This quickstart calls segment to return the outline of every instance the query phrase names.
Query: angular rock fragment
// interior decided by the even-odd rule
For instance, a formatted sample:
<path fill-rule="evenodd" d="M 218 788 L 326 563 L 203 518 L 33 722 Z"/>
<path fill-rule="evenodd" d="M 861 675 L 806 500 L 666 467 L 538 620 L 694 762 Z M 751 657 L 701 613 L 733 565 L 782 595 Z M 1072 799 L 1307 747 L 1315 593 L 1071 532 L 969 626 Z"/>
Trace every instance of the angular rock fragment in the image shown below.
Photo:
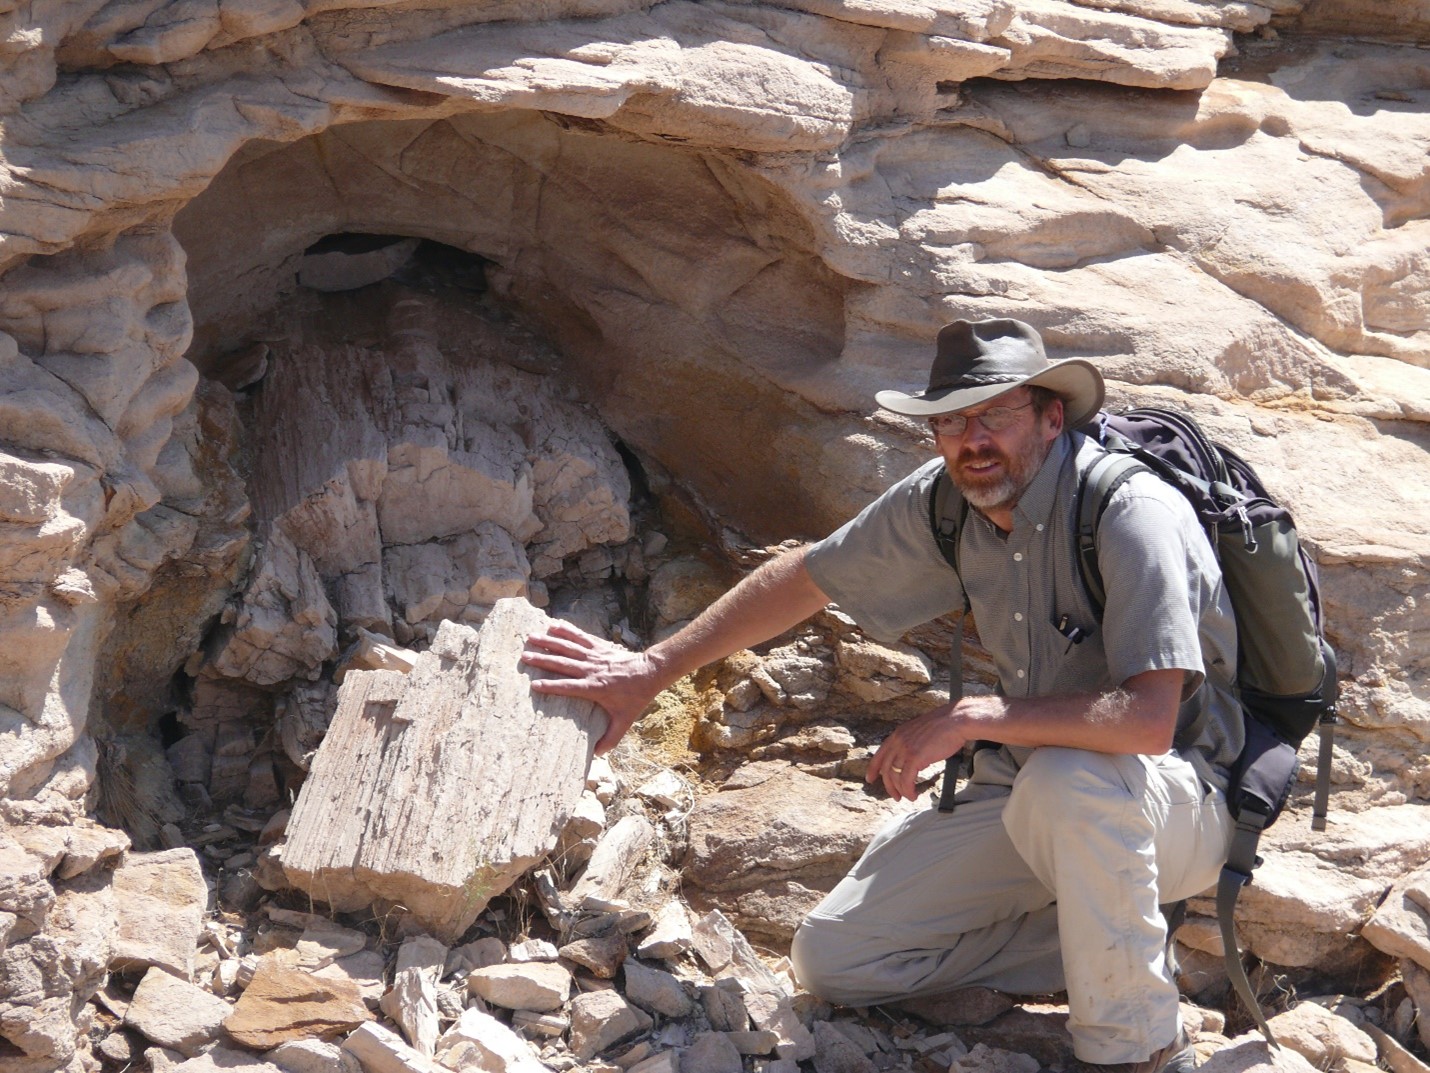
<path fill-rule="evenodd" d="M 633 959 L 627 959 L 623 966 L 624 993 L 629 1000 L 649 1012 L 656 1013 L 672 1018 L 681 1018 L 690 1013 L 694 1005 L 690 996 L 679 979 L 670 973 L 644 965 Z"/>
<path fill-rule="evenodd" d="M 536 962 L 524 964 L 495 965 L 475 970 L 468 975 L 467 984 L 472 993 L 495 1005 L 510 1009 L 549 1011 L 559 1009 L 565 1002 L 570 993 L 572 978 L 568 970 L 555 962 Z"/>
<path fill-rule="evenodd" d="M 691 947 L 692 937 L 689 916 L 683 904 L 677 899 L 672 899 L 658 910 L 653 927 L 637 948 L 637 955 L 643 958 L 667 959 L 676 957 Z"/>
<path fill-rule="evenodd" d="M 683 1073 L 680 1055 L 675 1050 L 665 1050 L 641 1059 L 629 1068 L 627 1073 Z"/>
<path fill-rule="evenodd" d="M 825 1021 L 816 1021 L 813 1026 L 813 1035 L 815 1046 L 813 1061 L 816 1073 L 875 1073 L 877 1068 L 867 1055 L 833 1024 Z"/>
<path fill-rule="evenodd" d="M 469 1009 L 437 1040 L 436 1051 L 442 1064 L 454 1069 L 500 1070 L 504 1073 L 546 1073 L 549 1067 L 538 1061 L 526 1041 L 495 1018 L 477 1009 Z M 460 1048 L 470 1048 L 474 1053 L 468 1058 L 462 1055 Z"/>
<path fill-rule="evenodd" d="M 222 1027 L 232 1008 L 220 998 L 157 967 L 148 970 L 137 988 L 125 1016 L 125 1025 L 135 1030 L 154 1043 L 177 1050 L 192 1058 L 207 1044 L 219 1037 Z"/>
<path fill-rule="evenodd" d="M 198 944 L 209 894 L 198 859 L 192 849 L 186 847 L 151 853 L 129 853 L 114 872 L 112 881 L 118 913 L 118 938 L 112 967 L 120 970 L 156 965 L 188 980 L 193 974 L 195 949 Z"/>
<path fill-rule="evenodd" d="M 526 637 L 549 621 L 522 599 L 499 602 L 481 632 L 446 622 L 411 674 L 383 671 L 351 673 L 339 691 L 338 710 L 292 813 L 281 861 L 291 883 L 339 910 L 354 910 L 381 899 L 404 905 L 421 925 L 442 941 L 456 940 L 489 901 L 553 848 L 582 791 L 595 740 L 605 725 L 591 702 L 532 693 L 519 657 Z M 432 831 L 461 831 L 462 838 L 446 842 L 430 838 Z"/>
<path fill-rule="evenodd" d="M 162 1057 L 162 1049 L 152 1048 L 145 1052 L 145 1059 L 153 1073 L 274 1073 L 273 1065 L 263 1058 L 238 1049 L 218 1045 L 203 1053 L 180 1062 L 167 1064 Z"/>
<path fill-rule="evenodd" d="M 392 988 L 381 1000 L 381 1009 L 399 1025 L 413 1048 L 429 1058 L 434 1053 L 439 1033 L 439 1015 L 437 1005 L 437 988 L 447 957 L 447 947 L 429 937 L 418 935 L 405 941 L 399 950 Z"/>
<path fill-rule="evenodd" d="M 397 1034 L 375 1023 L 367 1023 L 352 1032 L 342 1043 L 343 1051 L 356 1057 L 366 1073 L 442 1073 L 443 1068 L 405 1044 Z"/>
<path fill-rule="evenodd" d="M 950 1073 L 1038 1073 L 1039 1062 L 1031 1056 L 978 1043 L 969 1053 L 955 1061 L 950 1068 Z"/>
<path fill-rule="evenodd" d="M 1430 970 L 1430 866 L 1424 867 L 1397 881 L 1372 917 L 1361 929 L 1362 937 L 1386 953 L 1412 960 L 1425 969 Z"/>
<path fill-rule="evenodd" d="M 560 948 L 560 956 L 587 968 L 600 979 L 612 979 L 628 955 L 629 949 L 625 935 L 616 929 L 599 936 L 575 941 Z"/>
<path fill-rule="evenodd" d="M 292 1041 L 282 1044 L 265 1055 L 265 1060 L 275 1064 L 287 1073 L 362 1073 L 361 1066 L 353 1056 L 344 1051 L 335 1043 L 313 1039 Z"/>
<path fill-rule="evenodd" d="M 590 900 L 608 902 L 617 898 L 640 862 L 654 835 L 654 829 L 642 816 L 632 815 L 623 818 L 608 830 L 598 843 L 582 876 L 571 890 L 570 900 L 579 906 Z"/>
<path fill-rule="evenodd" d="M 1378 1053 L 1375 1041 L 1348 1019 L 1314 1002 L 1303 1002 L 1287 1011 L 1270 1018 L 1268 1023 L 1280 1044 L 1300 1054 L 1318 1069 L 1334 1069 L 1343 1067 L 1347 1059 L 1370 1065 L 1376 1062 Z"/>
<path fill-rule="evenodd" d="M 571 1001 L 571 1051 L 584 1062 L 617 1043 L 649 1028 L 653 1021 L 646 1013 L 630 1003 L 615 991 L 607 990 L 580 994 Z"/>
<path fill-rule="evenodd" d="M 306 925 L 294 949 L 298 956 L 297 967 L 308 972 L 315 972 L 364 949 L 367 944 L 367 937 L 364 933 L 319 918 Z"/>
<path fill-rule="evenodd" d="M 276 952 L 263 957 L 238 1002 L 224 1022 L 224 1029 L 238 1042 L 253 1049 L 266 1050 L 293 1040 L 309 1038 L 333 1039 L 371 1020 L 357 985 L 345 980 L 321 979 L 297 967 L 293 955 Z"/>
<path fill-rule="evenodd" d="M 780 1057 L 803 1061 L 814 1056 L 816 1049 L 814 1037 L 800 1020 L 787 996 L 768 992 L 745 995 L 744 1003 L 757 1029 L 773 1032 L 777 1036 L 776 1051 Z"/>
<path fill-rule="evenodd" d="M 750 1018 L 741 996 L 733 985 L 733 981 L 728 981 L 729 987 L 723 984 L 703 987 L 700 991 L 701 1004 L 712 1027 L 720 1031 L 731 1032 L 748 1030 Z"/>
<path fill-rule="evenodd" d="M 681 1058 L 681 1073 L 742 1073 L 744 1066 L 740 1053 L 725 1033 L 719 1031 L 698 1033 Z"/>

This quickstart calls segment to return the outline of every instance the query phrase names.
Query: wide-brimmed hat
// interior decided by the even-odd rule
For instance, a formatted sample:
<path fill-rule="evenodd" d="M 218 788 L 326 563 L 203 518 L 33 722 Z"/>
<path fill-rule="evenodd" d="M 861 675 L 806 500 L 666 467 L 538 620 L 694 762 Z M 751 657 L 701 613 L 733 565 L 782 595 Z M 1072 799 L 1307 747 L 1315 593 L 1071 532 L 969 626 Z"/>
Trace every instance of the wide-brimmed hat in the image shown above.
<path fill-rule="evenodd" d="M 1030 325 L 1014 319 L 956 320 L 941 329 L 926 391 L 913 393 L 885 389 L 875 395 L 878 406 L 906 416 L 926 417 L 972 407 L 1021 385 L 1045 387 L 1057 393 L 1064 401 L 1065 427 L 1074 428 L 1092 418 L 1102 406 L 1105 394 L 1104 382 L 1096 366 L 1080 358 L 1050 363 L 1046 356 L 1040 335 Z"/>

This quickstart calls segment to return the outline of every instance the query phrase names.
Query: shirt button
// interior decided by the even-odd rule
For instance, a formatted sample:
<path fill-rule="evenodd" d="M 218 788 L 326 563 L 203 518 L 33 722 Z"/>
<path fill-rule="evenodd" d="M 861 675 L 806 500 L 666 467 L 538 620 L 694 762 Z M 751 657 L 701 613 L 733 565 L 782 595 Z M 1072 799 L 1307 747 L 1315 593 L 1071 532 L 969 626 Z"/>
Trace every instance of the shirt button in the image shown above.
<path fill-rule="evenodd" d="M 1015 612 L 1013 618 L 1017 621 L 1022 622 L 1024 615 L 1020 612 Z"/>
<path fill-rule="evenodd" d="M 1016 671 L 1018 679 L 1021 679 L 1025 677 L 1025 671 L 1021 669 Z"/>
<path fill-rule="evenodd" d="M 1036 531 L 1040 532 L 1044 531 L 1044 525 L 1040 523 L 1036 525 Z"/>
<path fill-rule="evenodd" d="M 1018 562 L 1022 561 L 1023 557 L 1022 552 L 1015 552 L 1013 555 L 1013 559 Z"/>

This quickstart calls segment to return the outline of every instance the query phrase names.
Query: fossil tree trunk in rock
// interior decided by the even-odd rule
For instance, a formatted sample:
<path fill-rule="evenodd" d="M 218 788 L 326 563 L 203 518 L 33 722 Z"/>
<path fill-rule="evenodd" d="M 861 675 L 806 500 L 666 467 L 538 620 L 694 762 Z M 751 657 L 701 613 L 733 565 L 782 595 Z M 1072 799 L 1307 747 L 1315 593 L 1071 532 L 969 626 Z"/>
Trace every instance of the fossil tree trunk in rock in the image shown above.
<path fill-rule="evenodd" d="M 533 694 L 519 656 L 527 637 L 548 623 L 545 615 L 520 598 L 498 602 L 480 631 L 448 621 L 410 674 L 391 671 L 354 672 L 347 675 L 337 697 L 337 711 L 294 808 L 282 857 L 288 881 L 338 910 L 352 910 L 377 902 L 400 903 L 444 942 L 459 938 L 489 901 L 550 851 L 579 799 L 595 743 L 605 725 L 597 708 L 586 700 Z"/>

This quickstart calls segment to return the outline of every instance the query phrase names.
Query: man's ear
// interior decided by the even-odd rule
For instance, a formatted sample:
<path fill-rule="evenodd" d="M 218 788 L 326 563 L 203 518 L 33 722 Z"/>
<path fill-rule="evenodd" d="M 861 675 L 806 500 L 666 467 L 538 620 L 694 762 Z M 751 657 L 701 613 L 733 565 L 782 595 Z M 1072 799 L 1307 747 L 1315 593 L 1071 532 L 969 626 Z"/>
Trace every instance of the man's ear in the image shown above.
<path fill-rule="evenodd" d="M 1064 400 L 1058 395 L 1049 404 L 1043 412 L 1045 439 L 1049 442 L 1063 431 L 1065 422 L 1065 415 Z"/>

